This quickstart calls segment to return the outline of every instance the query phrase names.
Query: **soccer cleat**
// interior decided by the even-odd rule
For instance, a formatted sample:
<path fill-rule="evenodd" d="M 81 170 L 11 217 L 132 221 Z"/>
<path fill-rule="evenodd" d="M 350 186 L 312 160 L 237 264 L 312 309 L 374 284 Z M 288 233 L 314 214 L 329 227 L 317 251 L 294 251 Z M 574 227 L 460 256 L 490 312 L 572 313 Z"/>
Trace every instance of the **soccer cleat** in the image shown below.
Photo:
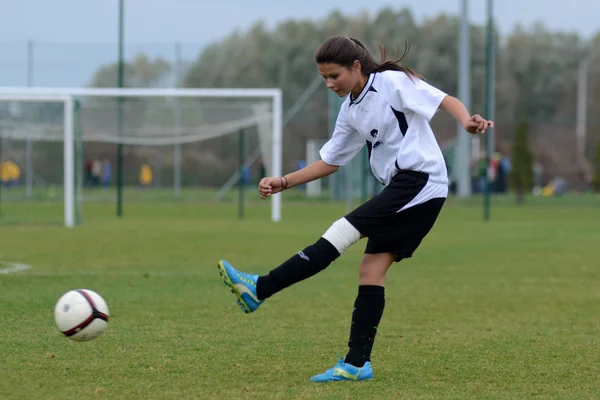
<path fill-rule="evenodd" d="M 225 260 L 221 260 L 218 265 L 220 273 L 223 278 L 225 283 L 237 297 L 237 303 L 245 313 L 250 313 L 256 310 L 263 302 L 263 300 L 258 300 L 256 289 L 258 275 L 253 275 L 239 271 L 232 266 Z"/>
<path fill-rule="evenodd" d="M 356 367 L 350 364 L 345 363 L 344 359 L 340 359 L 334 367 L 320 374 L 311 377 L 311 381 L 316 382 L 348 381 L 354 381 L 369 380 L 373 378 L 373 371 L 370 362 L 366 362 L 363 367 Z"/>

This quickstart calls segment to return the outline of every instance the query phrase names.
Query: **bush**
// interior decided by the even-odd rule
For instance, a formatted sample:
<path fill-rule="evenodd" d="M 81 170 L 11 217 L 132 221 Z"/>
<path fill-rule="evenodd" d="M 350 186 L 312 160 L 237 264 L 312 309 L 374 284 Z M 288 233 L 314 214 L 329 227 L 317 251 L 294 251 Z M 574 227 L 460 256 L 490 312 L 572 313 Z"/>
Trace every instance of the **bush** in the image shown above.
<path fill-rule="evenodd" d="M 593 166 L 594 174 L 592 180 L 592 187 L 594 191 L 599 192 L 600 192 L 600 141 L 598 141 L 595 154 L 593 161 Z"/>
<path fill-rule="evenodd" d="M 515 192 L 517 203 L 522 203 L 524 199 L 525 194 L 532 191 L 534 178 L 533 165 L 533 156 L 530 149 L 528 136 L 529 132 L 529 124 L 527 120 L 523 120 L 518 124 L 511 151 L 511 170 L 509 174 L 509 182 L 511 189 Z"/>

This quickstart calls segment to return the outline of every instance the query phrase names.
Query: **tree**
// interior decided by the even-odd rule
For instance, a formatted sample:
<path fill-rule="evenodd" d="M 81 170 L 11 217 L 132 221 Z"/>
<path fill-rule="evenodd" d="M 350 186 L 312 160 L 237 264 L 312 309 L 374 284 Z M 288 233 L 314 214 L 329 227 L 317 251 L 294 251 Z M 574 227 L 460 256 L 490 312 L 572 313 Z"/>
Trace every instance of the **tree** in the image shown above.
<path fill-rule="evenodd" d="M 86 97 L 81 100 L 81 128 L 85 135 L 101 135 L 109 132 L 114 135 L 118 135 L 125 131 L 125 135 L 140 135 L 139 131 L 157 125 L 162 121 L 170 121 L 173 117 L 173 112 L 171 108 L 165 105 L 165 100 L 161 98 L 149 98 L 133 97 L 125 98 L 120 101 L 115 97 Z M 124 87 L 174 87 L 174 82 L 171 65 L 166 61 L 159 57 L 152 59 L 145 54 L 139 53 L 130 61 L 124 63 L 123 74 Z M 112 63 L 101 66 L 94 74 L 89 84 L 90 87 L 117 87 L 119 63 Z M 122 126 L 118 124 L 120 115 L 122 115 Z M 122 114 L 118 113 L 122 110 Z"/>
<path fill-rule="evenodd" d="M 169 63 L 161 58 L 157 58 L 153 60 L 149 59 L 147 55 L 141 53 L 136 55 L 132 62 L 126 62 L 124 66 L 124 87 L 148 87 L 175 86 L 171 83 L 163 84 L 168 78 L 171 71 L 171 67 Z M 94 87 L 116 87 L 118 79 L 118 63 L 112 63 L 100 67 L 94 74 L 90 82 L 89 86 Z"/>
<path fill-rule="evenodd" d="M 516 193 L 516 200 L 519 205 L 523 203 L 525 194 L 531 191 L 533 187 L 533 156 L 529 146 L 529 122 L 524 119 L 518 124 L 511 151 L 512 156 L 511 163 L 511 170 L 509 174 L 509 180 L 511 188 Z"/>
<path fill-rule="evenodd" d="M 592 181 L 592 187 L 594 191 L 599 192 L 600 192 L 600 142 L 599 140 L 596 149 L 596 153 L 594 157 L 593 162 L 594 175 Z"/>

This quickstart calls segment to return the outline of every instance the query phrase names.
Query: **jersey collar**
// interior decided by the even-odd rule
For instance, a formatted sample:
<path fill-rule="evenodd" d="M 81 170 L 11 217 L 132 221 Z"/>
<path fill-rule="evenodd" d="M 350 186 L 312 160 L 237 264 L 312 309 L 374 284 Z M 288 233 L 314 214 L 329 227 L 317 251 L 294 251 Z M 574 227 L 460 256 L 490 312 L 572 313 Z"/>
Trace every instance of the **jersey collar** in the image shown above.
<path fill-rule="evenodd" d="M 376 73 L 371 73 L 369 76 L 367 81 L 365 85 L 360 93 L 357 97 L 356 99 L 352 99 L 352 94 L 350 94 L 350 105 L 356 104 L 360 103 L 365 96 L 370 91 L 374 81 Z"/>

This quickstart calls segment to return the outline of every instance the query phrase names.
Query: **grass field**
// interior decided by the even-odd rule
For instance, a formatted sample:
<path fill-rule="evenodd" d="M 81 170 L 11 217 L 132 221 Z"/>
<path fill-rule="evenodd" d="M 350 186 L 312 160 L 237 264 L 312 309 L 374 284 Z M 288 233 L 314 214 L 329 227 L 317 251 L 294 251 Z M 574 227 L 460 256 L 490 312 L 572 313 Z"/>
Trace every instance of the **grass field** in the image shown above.
<path fill-rule="evenodd" d="M 523 207 L 515 207 L 509 199 L 493 199 L 492 221 L 483 222 L 480 201 L 449 201 L 434 229 L 412 259 L 393 265 L 387 280 L 386 307 L 373 353 L 375 379 L 371 382 L 315 384 L 307 379 L 335 364 L 336 354 L 345 355 L 351 309 L 357 290 L 357 269 L 364 243 L 356 245 L 322 273 L 271 298 L 255 314 L 243 315 L 218 274 L 217 261 L 223 257 L 246 271 L 265 272 L 314 241 L 345 211 L 343 203 L 285 204 L 283 222 L 270 223 L 268 203 L 250 203 L 243 221 L 236 220 L 236 205 L 126 203 L 126 217 L 117 221 L 112 204 L 85 204 L 85 224 L 73 230 L 42 223 L 0 225 L 0 261 L 30 264 L 30 270 L 0 276 L 0 399 L 219 399 L 223 398 L 262 399 L 441 399 L 600 398 L 600 197 L 587 197 L 558 199 L 533 199 Z M 55 302 L 67 289 L 88 288 L 100 293 L 110 306 L 111 318 L 108 329 L 99 339 L 85 343 L 69 342 L 55 327 L 52 313 Z M 60 205 L 3 204 L 3 214 L 60 214 Z"/>

